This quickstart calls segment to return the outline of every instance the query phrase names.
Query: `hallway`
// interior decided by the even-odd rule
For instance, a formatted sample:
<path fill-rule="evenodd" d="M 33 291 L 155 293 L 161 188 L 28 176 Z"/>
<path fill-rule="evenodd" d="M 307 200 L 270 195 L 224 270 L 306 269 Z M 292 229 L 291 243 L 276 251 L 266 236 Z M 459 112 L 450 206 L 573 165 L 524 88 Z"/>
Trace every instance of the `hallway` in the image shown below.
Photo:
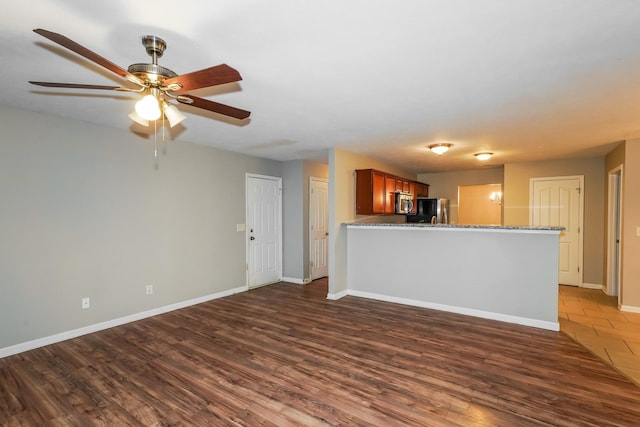
<path fill-rule="evenodd" d="M 640 314 L 618 311 L 617 306 L 617 297 L 609 297 L 600 290 L 589 289 L 560 285 L 559 290 L 559 306 L 558 313 L 561 330 L 610 365 L 640 386 Z"/>

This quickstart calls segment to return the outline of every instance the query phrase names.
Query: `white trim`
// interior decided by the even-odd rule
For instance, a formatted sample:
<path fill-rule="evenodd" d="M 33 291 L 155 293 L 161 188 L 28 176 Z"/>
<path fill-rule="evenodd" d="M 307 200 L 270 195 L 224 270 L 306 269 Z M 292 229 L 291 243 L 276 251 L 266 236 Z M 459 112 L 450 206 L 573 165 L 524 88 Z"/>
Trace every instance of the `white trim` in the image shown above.
<path fill-rule="evenodd" d="M 599 290 L 603 290 L 603 285 L 601 284 L 597 284 L 587 283 L 583 282 L 581 286 L 582 288 Z"/>
<path fill-rule="evenodd" d="M 172 304 L 146 311 L 125 316 L 107 321 L 94 324 L 80 328 L 33 340 L 0 349 L 0 358 L 2 358 L 52 344 L 118 326 L 169 312 L 216 299 L 247 291 L 247 286 L 241 286 L 232 289 Z"/>
<path fill-rule="evenodd" d="M 493 320 L 533 327 L 554 331 L 560 331 L 560 326 L 558 322 L 551 322 L 534 319 L 508 315 L 460 307 L 427 302 L 423 301 L 377 294 L 353 290 L 349 290 L 348 295 L 365 298 L 431 309 L 459 314 Z"/>
<path fill-rule="evenodd" d="M 639 307 L 623 305 L 621 307 L 620 305 L 620 310 L 625 312 L 636 313 L 640 313 L 640 307 Z"/>
<path fill-rule="evenodd" d="M 338 293 L 328 293 L 326 299 L 331 300 L 338 300 L 349 295 L 350 294 L 349 291 L 345 290 Z"/>
<path fill-rule="evenodd" d="M 297 284 L 302 285 L 307 284 L 311 282 L 311 279 L 309 278 L 302 279 L 298 278 L 284 277 L 282 277 L 281 281 Z"/>

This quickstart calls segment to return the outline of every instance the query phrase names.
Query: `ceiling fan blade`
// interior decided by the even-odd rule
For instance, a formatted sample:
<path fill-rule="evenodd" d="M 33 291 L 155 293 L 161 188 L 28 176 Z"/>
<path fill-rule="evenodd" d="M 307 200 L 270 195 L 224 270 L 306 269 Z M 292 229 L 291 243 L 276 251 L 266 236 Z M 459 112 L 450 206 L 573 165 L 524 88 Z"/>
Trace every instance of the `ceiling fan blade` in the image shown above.
<path fill-rule="evenodd" d="M 40 86 L 48 87 L 61 88 L 84 89 L 110 90 L 123 91 L 137 91 L 134 89 L 127 88 L 123 87 L 113 86 L 97 85 L 85 84 L 63 83 L 49 82 L 29 81 L 29 83 Z"/>
<path fill-rule="evenodd" d="M 206 99 L 190 95 L 186 96 L 181 96 L 176 99 L 183 104 L 192 106 L 210 111 L 238 119 L 245 119 L 249 117 L 251 113 L 248 111 L 215 102 Z"/>
<path fill-rule="evenodd" d="M 126 79 L 141 86 L 144 86 L 144 82 L 136 76 L 105 58 L 86 48 L 61 34 L 42 29 L 34 29 L 33 31 L 54 42 L 80 55 Z"/>
<path fill-rule="evenodd" d="M 163 85 L 168 86 L 172 84 L 180 84 L 182 87 L 173 92 L 181 92 L 228 83 L 236 82 L 242 80 L 242 78 L 237 70 L 225 64 L 221 64 L 216 66 L 166 79 Z"/>

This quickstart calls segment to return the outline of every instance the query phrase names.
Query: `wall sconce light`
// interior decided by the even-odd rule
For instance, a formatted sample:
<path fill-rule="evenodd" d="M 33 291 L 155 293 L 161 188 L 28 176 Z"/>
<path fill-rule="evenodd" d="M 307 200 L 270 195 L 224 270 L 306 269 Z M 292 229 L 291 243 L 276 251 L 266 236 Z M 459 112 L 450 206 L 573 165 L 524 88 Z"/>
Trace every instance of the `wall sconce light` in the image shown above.
<path fill-rule="evenodd" d="M 502 192 L 492 192 L 489 197 L 490 200 L 492 204 L 502 205 Z"/>
<path fill-rule="evenodd" d="M 481 161 L 485 161 L 489 159 L 493 156 L 493 153 L 489 152 L 480 152 L 482 153 L 477 153 L 473 155 L 477 158 L 477 159 Z"/>
<path fill-rule="evenodd" d="M 454 144 L 446 143 L 440 143 L 436 144 L 428 145 L 428 149 L 438 155 L 441 155 L 448 151 L 452 146 Z"/>

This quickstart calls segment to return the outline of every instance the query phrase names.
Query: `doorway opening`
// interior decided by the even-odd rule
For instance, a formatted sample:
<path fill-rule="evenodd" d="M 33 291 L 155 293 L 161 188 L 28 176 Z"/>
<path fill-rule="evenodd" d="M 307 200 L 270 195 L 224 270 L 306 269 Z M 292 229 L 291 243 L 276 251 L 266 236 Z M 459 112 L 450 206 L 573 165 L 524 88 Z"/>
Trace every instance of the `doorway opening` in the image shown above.
<path fill-rule="evenodd" d="M 618 300 L 618 308 L 621 304 L 621 282 L 620 278 L 621 268 L 621 242 L 622 236 L 621 232 L 622 216 L 622 182 L 623 166 L 620 165 L 608 172 L 608 202 L 607 263 L 607 272 L 606 293 L 610 296 L 617 296 Z"/>

